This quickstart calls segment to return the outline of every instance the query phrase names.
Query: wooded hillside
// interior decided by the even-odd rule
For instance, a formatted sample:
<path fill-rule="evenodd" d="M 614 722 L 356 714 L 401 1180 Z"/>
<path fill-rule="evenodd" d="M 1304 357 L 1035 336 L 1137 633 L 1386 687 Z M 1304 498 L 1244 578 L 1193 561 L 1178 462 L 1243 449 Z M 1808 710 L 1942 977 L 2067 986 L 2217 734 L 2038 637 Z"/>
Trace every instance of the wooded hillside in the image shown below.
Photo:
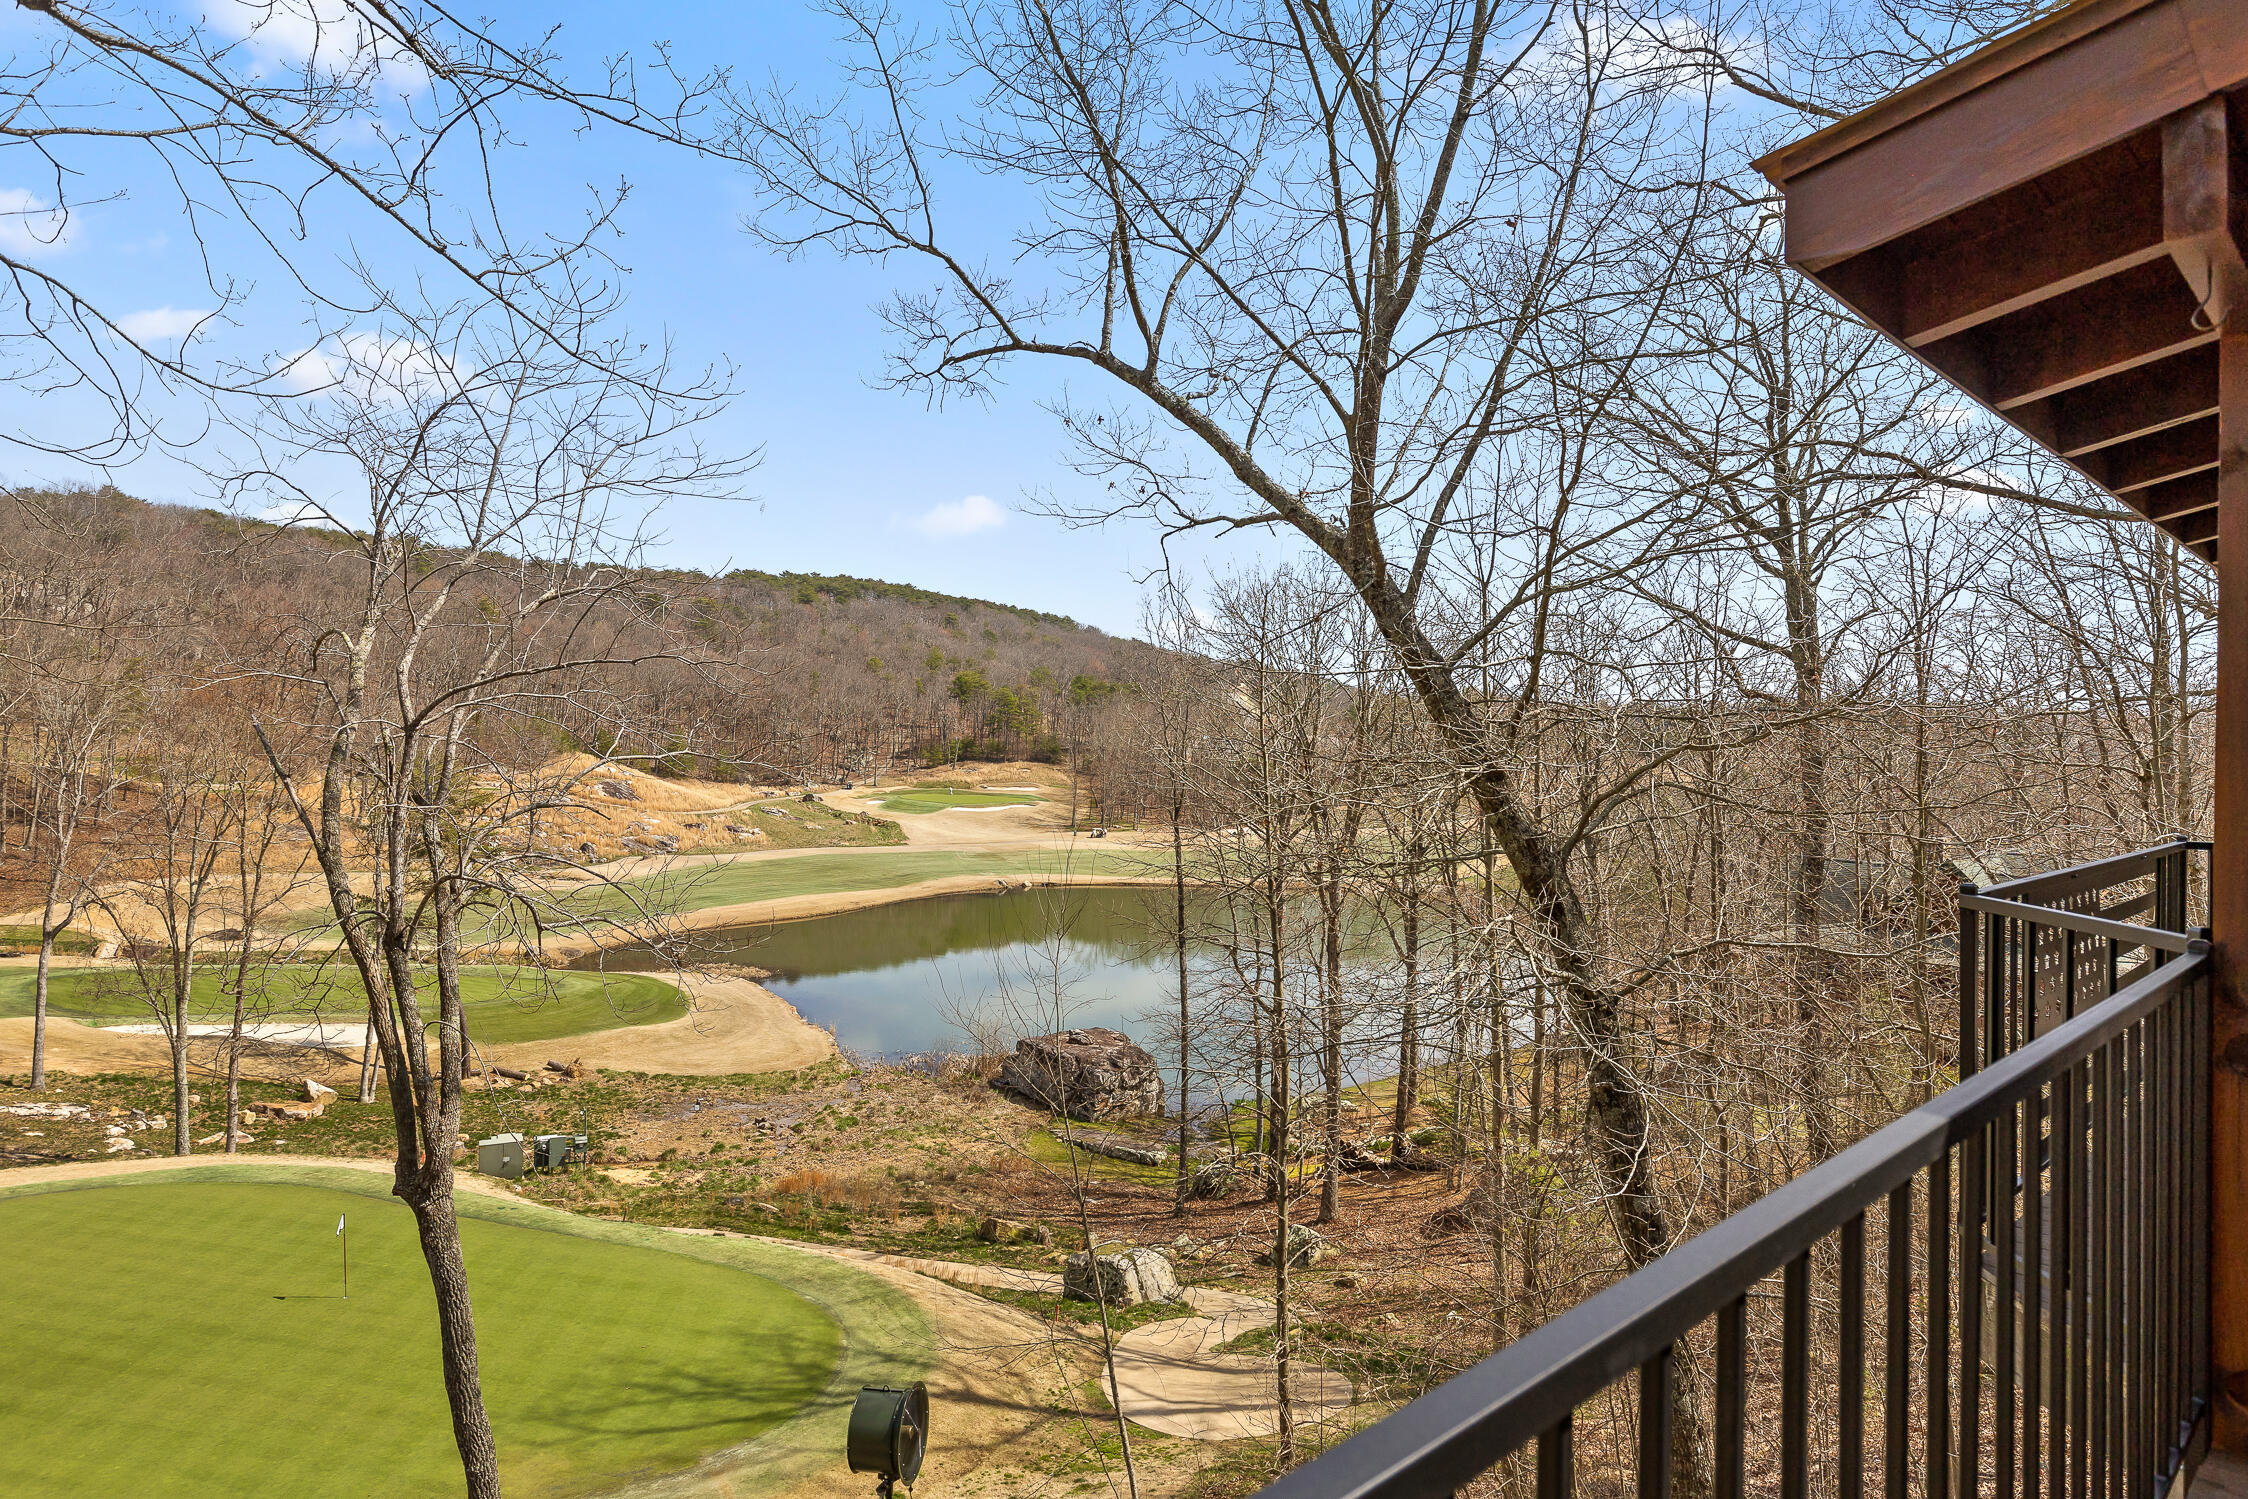
<path fill-rule="evenodd" d="M 514 725 L 549 737 L 556 749 L 638 758 L 658 773 L 781 784 L 861 779 L 906 767 L 982 758 L 1059 760 L 1081 714 L 1144 676 L 1151 648 L 1048 613 L 867 578 L 739 570 L 721 576 L 654 568 L 632 574 L 640 611 L 610 610 L 617 631 L 680 635 L 691 652 L 626 671 L 609 668 L 597 699 L 557 694 L 544 723 Z M 177 703 L 152 720 L 158 702 L 180 691 L 222 694 L 309 648 L 305 622 L 349 617 L 351 575 L 336 562 L 348 539 L 313 526 L 273 524 L 195 508 L 147 503 L 106 488 L 33 496 L 47 525 L 28 527 L 0 552 L 0 602 L 15 640 L 0 723 L 0 817 L 13 819 L 24 802 L 31 741 L 86 713 L 157 735 L 186 722 Z"/>

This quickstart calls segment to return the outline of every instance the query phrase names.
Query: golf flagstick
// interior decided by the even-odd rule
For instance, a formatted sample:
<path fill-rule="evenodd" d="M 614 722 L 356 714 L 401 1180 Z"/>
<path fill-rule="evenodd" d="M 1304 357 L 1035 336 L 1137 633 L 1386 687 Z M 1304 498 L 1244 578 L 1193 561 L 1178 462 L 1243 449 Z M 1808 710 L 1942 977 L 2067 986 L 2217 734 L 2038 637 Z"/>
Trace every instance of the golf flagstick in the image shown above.
<path fill-rule="evenodd" d="M 348 1300 L 348 1236 L 346 1230 L 346 1214 L 340 1213 L 335 1235 L 341 1240 L 343 1276 L 343 1297 Z"/>

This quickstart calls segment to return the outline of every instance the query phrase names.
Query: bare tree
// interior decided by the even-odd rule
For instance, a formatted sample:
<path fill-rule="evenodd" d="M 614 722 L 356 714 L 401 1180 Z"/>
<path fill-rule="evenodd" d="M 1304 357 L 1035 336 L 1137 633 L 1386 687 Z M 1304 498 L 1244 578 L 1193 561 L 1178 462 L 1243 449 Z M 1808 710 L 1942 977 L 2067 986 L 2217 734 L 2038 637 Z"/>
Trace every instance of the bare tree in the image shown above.
<path fill-rule="evenodd" d="M 29 1087 L 40 1090 L 46 1083 L 46 1025 L 52 961 L 58 939 L 95 899 L 109 851 L 87 828 L 113 794 L 118 778 L 115 741 L 141 703 L 141 689 L 131 643 L 122 629 L 87 631 L 81 618 L 67 623 L 54 649 L 28 661 L 33 677 L 25 698 L 34 755 L 28 841 L 43 870 Z"/>
<path fill-rule="evenodd" d="M 270 417 L 297 454 L 327 454 L 354 464 L 367 484 L 348 504 L 304 491 L 275 469 L 243 479 L 318 516 L 344 538 L 335 560 L 356 575 L 359 596 L 347 616 L 309 622 L 293 685 L 317 758 L 294 765 L 269 733 L 265 750 L 315 854 L 343 941 L 364 992 L 397 1135 L 394 1193 L 413 1210 L 436 1297 L 453 1429 L 473 1499 L 499 1493 L 497 1458 L 480 1388 L 474 1323 L 451 1193 L 470 1038 L 461 993 L 462 956 L 480 941 L 526 940 L 571 906 L 538 883 L 560 861 L 528 836 L 538 810 L 568 800 L 568 780 L 545 772 L 538 736 L 512 732 L 569 704 L 631 743 L 634 699 L 617 674 L 642 661 L 683 654 L 665 619 L 665 598 L 631 571 L 648 509 L 673 493 L 723 491 L 739 468 L 704 456 L 693 429 L 710 408 L 663 395 L 660 368 L 630 379 L 556 348 L 551 327 L 526 327 L 502 306 L 483 302 L 416 318 L 367 343 L 376 357 L 353 357 L 329 400 L 275 406 Z M 363 898 L 354 873 L 372 863 L 372 887 Z"/>
<path fill-rule="evenodd" d="M 773 202 L 763 230 L 775 243 L 926 262 L 939 286 L 891 302 L 900 384 L 981 395 L 1006 361 L 1027 356 L 1096 375 L 1130 405 L 1067 410 L 1087 471 L 1111 480 L 1116 498 L 1078 516 L 1147 515 L 1168 531 L 1281 528 L 1307 541 L 1357 595 L 1438 732 L 1513 874 L 1592 1059 L 1584 1084 L 1620 1237 L 1633 1264 L 1661 1254 L 1673 1236 L 1651 1174 L 1646 1101 L 1625 1059 L 1623 991 L 1603 965 L 1575 869 L 1583 818 L 1552 819 L 1523 789 L 1515 763 L 1525 710 L 1540 696 L 1541 603 L 1617 576 L 1602 551 L 1621 528 L 1582 435 L 1631 377 L 1669 277 L 1647 247 L 1677 244 L 1703 199 L 1640 194 L 1629 179 L 1674 167 L 1687 181 L 1703 178 L 1691 111 L 1674 110 L 1676 72 L 1639 73 L 1607 6 L 1453 0 L 1353 9 L 1282 0 L 1202 14 L 1172 7 L 990 2 L 963 6 L 943 50 L 982 90 L 977 114 L 952 135 L 928 121 L 923 83 L 939 42 L 902 35 L 884 12 L 837 0 L 872 105 L 864 117 L 779 96 L 738 99 L 735 140 Z M 931 187 L 947 154 L 1020 183 L 1040 204 L 1022 243 L 1043 284 L 994 270 L 943 226 Z M 1460 587 L 1463 523 L 1479 518 L 1510 570 L 1492 596 Z M 1526 652 L 1508 701 L 1478 693 L 1478 664 L 1510 629 Z M 1596 813 L 1647 773 L 1641 762 L 1582 798 Z"/>

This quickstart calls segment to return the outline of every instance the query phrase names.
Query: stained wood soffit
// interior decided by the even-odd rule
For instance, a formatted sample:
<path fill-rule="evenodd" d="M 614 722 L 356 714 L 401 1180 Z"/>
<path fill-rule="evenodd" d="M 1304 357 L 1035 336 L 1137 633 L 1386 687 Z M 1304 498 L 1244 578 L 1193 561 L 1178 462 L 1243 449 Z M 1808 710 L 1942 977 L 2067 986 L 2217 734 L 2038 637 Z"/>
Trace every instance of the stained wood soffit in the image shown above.
<path fill-rule="evenodd" d="M 2248 326 L 2248 146 L 2248 0 L 2081 0 L 1930 77 L 1756 163 L 1786 198 L 1787 259 L 1953 383 L 2205 557 L 2215 557 L 2217 326 Z"/>

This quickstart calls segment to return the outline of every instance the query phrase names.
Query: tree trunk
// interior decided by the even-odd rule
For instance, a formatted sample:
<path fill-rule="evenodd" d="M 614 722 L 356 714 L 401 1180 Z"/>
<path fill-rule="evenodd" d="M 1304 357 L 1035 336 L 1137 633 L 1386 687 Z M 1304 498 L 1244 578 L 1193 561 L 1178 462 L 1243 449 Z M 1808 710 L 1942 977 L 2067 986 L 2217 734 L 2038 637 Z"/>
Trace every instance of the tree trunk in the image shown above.
<path fill-rule="evenodd" d="M 45 1049 L 50 970 L 54 941 L 52 931 L 46 930 L 44 920 L 35 981 L 34 1024 L 31 1051 L 31 1069 L 29 1087 L 33 1090 L 43 1090 L 46 1086 Z"/>
<path fill-rule="evenodd" d="M 192 1150 L 190 1086 L 188 1066 L 188 1052 L 192 974 L 192 947 L 183 942 L 173 963 L 173 988 L 172 1061 L 174 1103 L 173 1126 L 173 1155 L 188 1156 Z"/>
<path fill-rule="evenodd" d="M 1419 1034 L 1420 915 L 1419 862 L 1421 851 L 1417 843 L 1409 848 L 1402 914 L 1402 953 L 1404 988 L 1400 1019 L 1397 1084 L 1392 1123 L 1393 1133 L 1401 1138 L 1409 1126 L 1409 1117 L 1418 1104 Z"/>
<path fill-rule="evenodd" d="M 438 1310 L 442 1366 L 454 1434 L 466 1478 L 468 1499 L 497 1499 L 501 1492 L 495 1445 L 481 1392 L 477 1344 L 469 1287 L 454 1208 L 449 1160 L 425 1162 L 411 1191 L 402 1193 L 415 1216 L 421 1247 L 430 1275 Z"/>
<path fill-rule="evenodd" d="M 1322 902 L 1323 934 L 1321 1065 L 1323 1089 L 1322 1156 L 1320 1201 L 1317 1222 L 1332 1223 L 1338 1215 L 1341 1147 L 1343 1006 L 1342 997 L 1342 874 L 1339 859 L 1328 876 Z"/>
<path fill-rule="evenodd" d="M 1192 1167 L 1189 1158 L 1191 1110 L 1189 1097 L 1191 1016 L 1187 945 L 1187 896 L 1183 868 L 1182 797 L 1175 792 L 1171 804 L 1174 901 L 1174 936 L 1179 1008 L 1179 1083 L 1178 1169 L 1174 1216 L 1187 1216 Z"/>

